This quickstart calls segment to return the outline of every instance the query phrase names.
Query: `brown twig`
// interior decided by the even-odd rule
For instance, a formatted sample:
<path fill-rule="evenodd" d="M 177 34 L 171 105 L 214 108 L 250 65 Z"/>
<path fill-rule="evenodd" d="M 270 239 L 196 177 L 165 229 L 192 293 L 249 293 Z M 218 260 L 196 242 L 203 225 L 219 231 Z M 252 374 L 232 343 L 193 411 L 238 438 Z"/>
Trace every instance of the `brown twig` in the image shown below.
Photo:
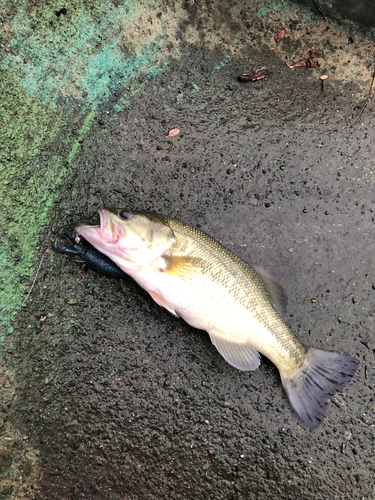
<path fill-rule="evenodd" d="M 36 281 L 42 265 L 44 259 L 48 249 L 48 247 L 44 252 L 42 256 L 38 267 L 33 281 L 30 289 L 24 302 L 26 304 L 27 301 L 32 291 Z"/>
<path fill-rule="evenodd" d="M 35 176 L 33 173 L 33 178 L 36 191 L 37 194 L 39 194 L 39 193 L 36 180 Z"/>
<path fill-rule="evenodd" d="M 325 16 L 320 6 L 320 5 L 317 0 L 313 0 L 313 1 L 322 17 L 325 21 L 326 22 L 329 24 L 329 21 Z"/>
<path fill-rule="evenodd" d="M 266 67 L 263 67 L 255 71 L 251 71 L 243 74 L 238 77 L 238 80 L 243 82 L 246 81 L 257 81 L 265 78 L 270 76 L 270 74 Z"/>
<path fill-rule="evenodd" d="M 362 108 L 356 117 L 350 124 L 350 125 L 344 127 L 344 129 L 350 128 L 359 118 L 366 107 L 370 97 L 374 83 L 375 79 L 375 69 L 374 71 L 370 87 L 367 97 L 364 104 Z"/>

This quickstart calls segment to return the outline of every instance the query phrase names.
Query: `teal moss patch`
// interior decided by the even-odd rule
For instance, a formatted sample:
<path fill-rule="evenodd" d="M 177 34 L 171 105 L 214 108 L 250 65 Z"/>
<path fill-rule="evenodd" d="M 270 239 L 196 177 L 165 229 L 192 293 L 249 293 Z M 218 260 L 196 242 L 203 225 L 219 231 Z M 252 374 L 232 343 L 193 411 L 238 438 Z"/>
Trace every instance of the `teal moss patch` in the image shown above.
<path fill-rule="evenodd" d="M 279 3 L 275 3 L 271 4 L 268 4 L 262 7 L 257 11 L 257 15 L 261 16 L 265 15 L 270 11 L 279 12 L 283 9 L 284 5 Z"/>
<path fill-rule="evenodd" d="M 315 7 L 312 1 L 311 9 L 302 5 L 291 2 L 279 2 L 267 3 L 263 1 L 256 1 L 260 6 L 257 11 L 257 16 L 270 16 L 277 15 L 281 16 L 282 22 L 286 24 L 290 21 L 290 17 L 297 15 L 301 17 L 306 23 L 311 23 L 317 20 L 320 20 L 320 16 L 313 15 L 312 9 Z"/>
<path fill-rule="evenodd" d="M 83 114 L 88 110 L 94 110 L 109 99 L 115 90 L 121 88 L 131 78 L 142 72 L 147 76 L 155 74 L 162 69 L 157 57 L 163 42 L 160 33 L 145 37 L 143 45 L 135 49 L 133 43 L 136 29 L 135 20 L 148 2 L 125 0 L 119 7 L 108 1 L 95 1 L 76 4 L 56 1 L 49 4 L 6 0 L 8 11 L 13 13 L 6 30 L 9 50 L 0 66 L 4 69 L 12 68 L 17 72 L 19 82 L 29 96 L 36 97 L 41 101 L 62 105 L 69 110 L 78 106 Z"/>
<path fill-rule="evenodd" d="M 130 98 L 137 94 L 142 92 L 144 90 L 145 84 L 146 83 L 143 83 L 139 84 L 134 84 L 130 86 L 125 97 L 122 97 L 113 107 L 116 112 L 122 112 L 122 111 L 130 106 Z"/>
<path fill-rule="evenodd" d="M 214 72 L 218 71 L 224 67 L 225 67 L 226 64 L 230 62 L 231 56 L 227 55 L 225 55 L 226 60 L 224 62 L 222 61 L 219 62 L 219 65 L 215 66 L 211 73 L 216 73 Z"/>

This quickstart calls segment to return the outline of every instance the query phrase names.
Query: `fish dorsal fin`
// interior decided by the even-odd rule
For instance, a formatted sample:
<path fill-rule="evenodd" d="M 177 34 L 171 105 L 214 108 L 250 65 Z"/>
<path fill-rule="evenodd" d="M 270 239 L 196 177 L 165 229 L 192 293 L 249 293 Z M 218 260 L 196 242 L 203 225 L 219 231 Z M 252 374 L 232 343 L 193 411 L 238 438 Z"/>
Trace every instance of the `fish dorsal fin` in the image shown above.
<path fill-rule="evenodd" d="M 173 276 L 178 277 L 185 280 L 190 279 L 194 276 L 199 275 L 203 266 L 203 260 L 198 258 L 181 256 L 162 256 L 165 263 L 165 267 L 160 270 L 169 275 Z"/>
<path fill-rule="evenodd" d="M 245 344 L 235 343 L 224 339 L 220 336 L 210 333 L 210 338 L 213 344 L 228 363 L 240 370 L 245 371 L 254 371 L 260 366 L 260 357 L 259 352 Z"/>
<path fill-rule="evenodd" d="M 286 315 L 286 311 L 287 299 L 285 293 L 283 289 L 265 270 L 260 267 L 256 266 L 252 266 L 255 271 L 263 283 L 264 287 L 270 298 L 271 302 L 275 308 L 284 319 Z"/>

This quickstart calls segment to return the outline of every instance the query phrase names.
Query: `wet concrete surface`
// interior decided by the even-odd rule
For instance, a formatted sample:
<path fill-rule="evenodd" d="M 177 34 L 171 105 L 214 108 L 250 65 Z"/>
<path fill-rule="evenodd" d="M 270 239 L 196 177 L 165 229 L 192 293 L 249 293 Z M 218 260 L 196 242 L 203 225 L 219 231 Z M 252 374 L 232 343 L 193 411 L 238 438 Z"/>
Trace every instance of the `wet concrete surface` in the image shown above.
<path fill-rule="evenodd" d="M 374 105 L 371 101 L 354 126 L 345 128 L 360 109 L 370 84 L 371 71 L 351 81 L 355 66 L 349 61 L 341 75 L 332 76 L 321 86 L 319 76 L 333 67 L 323 60 L 321 68 L 290 70 L 285 63 L 285 54 L 264 43 L 263 36 L 272 36 L 272 23 L 252 39 L 249 35 L 236 56 L 224 50 L 198 51 L 194 45 L 185 45 L 182 57 L 148 83 L 143 93 L 133 97 L 130 108 L 116 115 L 110 103 L 97 118 L 63 188 L 44 241 L 51 240 L 58 226 L 99 220 L 94 210 L 101 205 L 162 212 L 201 228 L 249 262 L 262 266 L 283 286 L 288 297 L 288 324 L 301 341 L 315 347 L 349 353 L 360 361 L 353 381 L 331 400 L 325 421 L 313 433 L 300 428 L 284 395 L 276 368 L 265 357 L 257 372 L 242 373 L 228 365 L 211 344 L 208 335 L 169 315 L 132 281 L 107 280 L 61 256 L 48 252 L 39 274 L 32 303 L 19 321 L 22 334 L 5 354 L 5 364 L 16 373 L 17 398 L 10 397 L 3 412 L 19 432 L 19 442 L 12 441 L 11 450 L 26 449 L 19 471 L 25 498 L 49 499 L 234 499 L 238 500 L 301 499 L 374 499 L 374 406 L 374 307 L 375 281 L 373 257 L 374 209 Z M 309 48 L 324 49 L 329 61 L 341 58 L 345 37 L 318 39 L 319 30 L 287 39 L 283 49 L 292 61 Z M 259 82 L 239 83 L 236 77 L 245 70 L 269 67 L 272 76 Z M 10 457 L 4 450 L 0 463 L 5 471 Z M 167 138 L 169 128 L 181 128 L 179 136 Z M 364 66 L 372 61 L 365 49 L 360 55 Z M 18 498 L 12 485 L 2 497 Z M 35 451 L 32 459 L 27 454 L 28 447 Z"/>
<path fill-rule="evenodd" d="M 319 2 L 312 0 L 297 0 L 298 3 L 310 8 L 315 8 L 315 12 L 328 22 L 330 20 L 334 20 L 345 26 L 348 31 L 352 31 L 354 26 L 371 36 L 375 26 L 375 4 L 370 0 L 348 0 L 344 2 L 337 0 L 330 1 L 324 0 L 320 0 Z"/>

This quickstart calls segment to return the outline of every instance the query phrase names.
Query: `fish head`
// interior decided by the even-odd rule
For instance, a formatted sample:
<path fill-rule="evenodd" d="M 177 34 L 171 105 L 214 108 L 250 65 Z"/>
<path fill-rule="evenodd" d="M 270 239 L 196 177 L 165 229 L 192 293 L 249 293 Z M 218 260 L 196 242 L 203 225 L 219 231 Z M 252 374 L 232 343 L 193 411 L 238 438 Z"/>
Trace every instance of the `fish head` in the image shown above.
<path fill-rule="evenodd" d="M 126 272 L 133 269 L 139 269 L 161 257 L 175 242 L 173 232 L 163 217 L 157 214 L 140 212 L 130 212 L 123 209 L 112 208 L 98 210 L 100 217 L 100 225 L 93 226 L 79 225 L 75 228 L 78 234 L 82 236 L 97 249 L 107 256 Z"/>

